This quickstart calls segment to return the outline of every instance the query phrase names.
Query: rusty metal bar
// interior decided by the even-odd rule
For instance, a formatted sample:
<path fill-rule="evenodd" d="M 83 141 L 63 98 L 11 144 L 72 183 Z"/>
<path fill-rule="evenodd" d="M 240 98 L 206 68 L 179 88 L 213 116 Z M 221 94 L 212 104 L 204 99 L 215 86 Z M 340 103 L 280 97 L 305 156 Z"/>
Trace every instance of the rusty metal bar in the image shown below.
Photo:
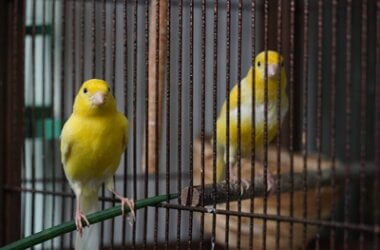
<path fill-rule="evenodd" d="M 307 211 L 307 185 L 308 181 L 307 174 L 307 168 L 308 146 L 307 148 L 308 140 L 308 99 L 309 101 L 308 94 L 309 89 L 308 87 L 308 83 L 309 75 L 308 77 L 309 54 L 308 46 L 309 38 L 309 1 L 305 1 L 303 8 L 304 8 L 303 15 L 303 56 L 302 77 L 303 81 L 302 106 L 303 104 L 302 113 L 302 138 L 301 142 L 302 144 L 303 166 L 303 183 L 304 187 L 303 192 L 303 218 L 306 219 L 308 214 Z M 303 223 L 303 247 L 306 247 L 307 223 Z"/>
<path fill-rule="evenodd" d="M 128 57 L 128 25 L 127 18 L 128 4 L 128 0 L 124 0 L 123 11 L 123 58 L 124 56 L 123 65 L 123 75 L 124 87 L 123 91 L 124 91 L 123 95 L 124 99 L 124 112 L 127 116 L 128 112 Z M 123 186 L 123 194 L 126 198 L 128 194 L 128 188 L 127 181 L 124 181 L 127 179 L 128 173 L 128 153 L 127 149 L 124 153 L 124 172 L 123 181 L 124 179 Z M 125 246 L 126 244 L 126 232 L 127 234 L 126 225 L 126 219 L 127 218 L 123 217 L 122 224 L 122 245 Z M 116 176 L 115 179 L 116 181 Z"/>
<path fill-rule="evenodd" d="M 132 165 L 133 167 L 133 199 L 137 199 L 137 177 L 136 179 L 137 171 L 137 66 L 138 60 L 137 56 L 138 46 L 137 42 L 138 36 L 138 1 L 136 0 L 134 4 L 133 17 L 133 70 L 133 99 L 132 110 L 133 118 L 133 142 L 132 157 L 133 161 Z M 136 245 L 136 222 L 138 218 L 137 215 L 137 211 L 135 208 L 135 219 L 132 226 L 132 249 L 134 249 Z"/>
<path fill-rule="evenodd" d="M 380 190 L 380 71 L 376 70 L 375 91 L 375 125 L 375 163 L 377 171 L 376 172 L 374 184 L 374 190 Z M 377 1 L 376 10 L 376 64 L 376 69 L 380 68 L 380 1 Z M 378 201 L 380 196 L 378 192 L 374 192 L 374 221 L 376 226 L 380 228 L 380 206 Z M 380 236 L 375 234 L 374 235 L 374 249 L 378 249 L 380 242 Z"/>
<path fill-rule="evenodd" d="M 206 115 L 205 110 L 206 106 L 205 105 L 206 99 L 205 101 L 206 91 L 206 78 L 205 74 L 206 66 L 205 60 L 206 54 L 205 55 L 206 39 L 206 1 L 202 0 L 201 3 L 201 73 L 200 71 L 201 77 L 201 129 L 200 133 L 201 139 L 201 187 L 203 191 L 205 184 L 205 125 Z M 200 249 L 203 249 L 204 241 L 204 213 L 201 213 L 200 228 Z M 201 207 L 203 204 L 203 198 L 201 201 Z"/>
<path fill-rule="evenodd" d="M 56 120 L 55 115 L 54 106 L 55 108 L 55 84 L 56 78 L 55 69 L 56 61 L 55 63 L 56 58 L 55 53 L 55 30 L 56 20 L 55 22 L 56 14 L 56 2 L 57 1 L 53 0 L 51 14 L 52 12 L 51 29 L 51 52 L 50 56 L 51 60 L 51 70 L 52 68 L 51 77 L 51 90 L 50 94 L 52 99 L 51 100 L 51 104 L 52 106 L 50 116 L 52 120 L 51 126 L 52 136 L 50 144 L 50 148 L 53 149 L 52 159 L 51 163 L 52 167 L 52 181 L 53 185 L 52 190 L 54 194 L 57 190 L 56 185 L 56 145 L 54 136 L 54 132 L 56 127 L 54 121 Z M 55 214 L 56 206 L 56 195 L 53 195 L 52 200 L 52 212 L 51 225 L 55 225 L 55 220 L 56 212 Z M 54 240 L 51 240 L 51 249 L 54 249 Z"/>
<path fill-rule="evenodd" d="M 159 32 L 160 24 L 160 1 L 156 0 L 154 3 L 152 0 L 152 15 L 156 15 L 150 18 L 152 20 L 151 24 L 150 49 L 149 53 L 150 59 L 155 59 L 148 61 L 152 64 L 150 66 L 149 84 L 155 87 L 152 89 L 149 102 L 151 108 L 148 111 L 148 125 L 152 128 L 147 131 L 151 133 L 147 135 L 148 139 L 149 162 L 147 166 L 151 167 L 151 171 L 148 169 L 144 169 L 148 172 L 155 173 L 155 195 L 158 195 L 159 189 L 159 181 L 158 177 L 159 167 L 158 157 L 159 153 L 160 112 L 160 102 L 159 98 L 160 90 L 160 77 L 159 70 L 160 66 L 159 64 L 160 60 L 159 54 L 160 44 L 159 40 L 160 36 Z M 156 206 L 154 216 L 154 249 L 156 250 L 158 246 L 158 209 Z M 152 121 L 154 125 L 150 125 Z"/>
<path fill-rule="evenodd" d="M 144 9 L 145 19 L 144 17 L 145 31 L 144 52 L 145 56 L 144 60 L 145 60 L 145 100 L 145 135 L 148 135 L 149 131 L 149 122 L 148 113 L 150 108 L 149 103 L 149 90 L 150 92 L 149 83 L 149 1 L 145 0 Z M 147 249 L 147 245 L 148 223 L 148 208 L 144 208 L 144 213 L 143 238 L 143 245 L 144 249 Z M 149 168 L 149 163 L 148 136 L 146 136 L 144 141 L 145 145 L 144 149 L 145 155 L 145 160 L 146 170 Z M 149 186 L 148 179 L 148 172 L 149 171 L 145 171 L 144 186 L 144 197 L 147 198 L 148 196 L 148 190 Z"/>
<path fill-rule="evenodd" d="M 280 175 L 281 157 L 281 110 L 282 112 L 281 105 L 282 98 L 281 93 L 281 88 L 280 86 L 277 91 L 277 104 L 276 102 L 277 108 L 277 124 L 280 124 L 277 128 L 277 138 L 276 142 L 277 158 L 277 173 L 278 179 L 276 184 L 277 190 L 280 194 L 282 188 Z M 282 37 L 282 0 L 278 0 L 277 5 L 277 50 L 280 55 L 282 55 L 282 43 L 281 45 Z M 280 245 L 280 236 L 279 238 L 280 230 L 280 222 L 277 222 L 276 227 L 276 239 L 275 248 L 278 250 Z M 281 201 L 280 196 L 281 195 L 277 194 L 276 201 L 276 211 L 277 215 L 280 215 Z M 282 83 L 281 75 L 280 73 L 277 80 L 279 87 Z M 278 65 L 281 67 L 281 64 Z"/>
<path fill-rule="evenodd" d="M 366 163 L 367 142 L 366 138 L 367 132 L 367 114 L 366 106 L 367 98 L 367 73 L 368 75 L 367 62 L 368 58 L 367 51 L 367 28 L 368 22 L 367 11 L 368 5 L 367 0 L 362 0 L 362 4 L 361 23 L 361 47 L 360 56 L 361 60 L 360 67 L 361 67 L 360 72 L 361 76 L 360 77 L 360 125 L 359 123 L 360 131 L 360 163 L 361 167 L 360 176 L 360 198 L 359 202 L 360 224 L 364 223 L 365 210 L 364 212 L 366 189 L 365 185 L 366 181 L 366 177 L 365 170 L 367 166 Z M 360 232 L 359 240 L 359 244 L 360 250 L 365 249 L 365 240 L 363 232 Z"/>
<path fill-rule="evenodd" d="M 253 81 L 252 86 L 252 109 L 251 120 L 252 124 L 251 139 L 251 159 L 250 157 L 251 164 L 251 173 L 250 180 L 252 183 L 255 178 L 255 169 L 256 147 L 256 143 L 255 137 L 256 133 L 255 114 L 255 106 L 256 102 L 255 97 L 256 93 L 255 88 L 255 72 L 256 71 L 252 70 L 252 77 Z M 251 67 L 253 68 L 255 67 L 256 47 L 256 2 L 257 1 L 253 0 L 251 2 Z M 250 220 L 249 232 L 251 236 L 249 240 L 249 246 L 250 250 L 253 250 L 254 234 L 254 220 L 253 216 Z M 254 197 L 251 197 L 250 204 L 250 213 L 253 213 L 254 209 Z M 255 186 L 252 187 L 255 188 Z"/>
<path fill-rule="evenodd" d="M 217 117 L 217 84 L 218 76 L 217 78 L 218 70 L 218 0 L 214 0 L 213 7 L 213 66 L 213 80 L 212 78 L 213 84 L 212 89 L 213 101 L 212 99 L 213 107 L 212 117 L 213 130 L 212 135 L 214 143 L 213 144 L 213 160 L 212 164 L 213 172 L 213 194 L 215 198 L 216 194 L 216 166 L 217 150 L 216 146 L 217 144 L 217 133 L 216 129 L 217 129 L 216 125 Z M 211 243 L 213 247 L 216 243 L 216 214 L 213 214 L 212 223 L 212 230 Z M 216 201 L 214 198 L 213 202 L 213 209 L 216 209 Z"/>
<path fill-rule="evenodd" d="M 294 149 L 294 131 L 295 133 L 294 120 L 295 115 L 294 106 L 295 94 L 294 92 L 295 86 L 294 80 L 295 52 L 295 6 L 296 4 L 294 0 L 291 0 L 290 5 L 290 24 L 289 61 L 289 151 L 290 165 L 290 169 L 289 173 L 291 177 L 289 180 L 290 189 L 289 196 L 290 203 L 289 208 L 289 216 L 293 218 L 294 204 L 294 159 L 293 155 Z M 293 249 L 293 224 L 294 223 L 290 222 L 289 243 L 289 249 Z"/>
<path fill-rule="evenodd" d="M 263 215 L 267 214 L 267 200 L 268 193 L 267 195 L 268 185 L 267 181 L 268 179 L 268 143 L 269 145 L 268 136 L 268 52 L 267 54 L 269 43 L 269 37 L 268 33 L 269 27 L 269 0 L 264 0 L 264 21 L 263 19 L 264 27 L 264 49 L 265 53 L 264 66 L 265 64 L 264 77 L 265 81 L 264 88 L 264 137 L 263 135 L 264 141 L 264 155 L 263 160 L 264 174 L 264 185 L 265 187 L 263 205 Z M 266 250 L 267 232 L 267 223 L 266 219 L 263 220 L 262 237 L 262 249 Z"/>
<path fill-rule="evenodd" d="M 66 1 L 62 1 L 61 4 L 61 29 L 62 31 L 60 39 L 61 50 L 60 61 L 61 59 L 60 66 L 61 69 L 60 72 L 60 120 L 64 122 L 65 116 L 65 103 L 66 105 L 65 96 L 65 79 L 66 69 L 65 65 L 66 59 L 65 61 L 66 45 L 65 37 L 66 33 Z M 65 220 L 65 214 L 66 210 L 65 201 L 64 197 L 62 197 L 62 206 L 60 222 L 66 221 Z M 64 237 L 63 235 L 60 239 L 60 247 L 62 250 L 65 246 L 64 245 Z M 63 192 L 65 191 L 67 186 L 66 182 L 62 182 L 61 189 Z M 63 168 L 61 168 L 61 176 L 65 176 Z"/>
<path fill-rule="evenodd" d="M 169 202 L 170 186 L 170 166 L 171 145 L 170 141 L 171 137 L 170 129 L 171 119 L 170 121 L 171 115 L 170 116 L 171 110 L 170 108 L 171 104 L 171 97 L 170 99 L 171 91 L 170 92 L 171 84 L 171 76 L 170 72 L 171 66 L 170 59 L 171 61 L 170 53 L 171 45 L 170 41 L 171 37 L 171 1 L 169 0 L 167 5 L 166 16 L 167 14 L 166 21 L 166 42 L 167 46 L 166 71 L 167 82 L 166 87 L 166 180 L 165 178 L 166 184 L 166 193 L 168 196 L 167 202 Z M 169 226 L 170 219 L 169 208 L 166 208 L 165 221 L 165 248 L 168 249 L 169 247 L 169 232 L 170 224 Z"/>
<path fill-rule="evenodd" d="M 91 35 L 92 53 L 92 72 L 91 77 L 94 78 L 96 74 L 96 1 L 98 0 L 92 0 L 92 24 L 91 31 L 92 31 Z"/>
<path fill-rule="evenodd" d="M 189 124 L 190 128 L 189 135 L 190 140 L 189 141 L 189 169 L 190 175 L 189 186 L 193 186 L 193 142 L 194 126 L 193 122 L 194 104 L 194 59 L 193 55 L 194 53 L 194 0 L 190 0 L 189 7 L 190 11 L 189 15 L 190 15 L 189 25 L 190 23 L 189 36 L 189 65 L 190 69 L 189 74 L 189 108 L 190 106 L 189 113 Z M 193 220 L 193 214 L 191 210 L 189 213 L 188 244 L 188 249 L 190 250 L 192 247 Z M 190 198 L 192 197 L 192 193 L 190 191 Z"/>
<path fill-rule="evenodd" d="M 337 8 L 338 2 L 337 0 L 333 0 L 331 8 L 331 57 L 331 77 L 330 82 L 331 88 L 330 103 L 331 107 L 330 120 L 330 145 L 331 167 L 332 175 L 331 179 L 332 197 L 332 201 L 336 201 L 336 160 L 335 162 L 336 156 L 336 96 L 336 67 L 337 35 Z M 330 248 L 331 250 L 335 249 L 335 243 L 336 233 L 335 228 L 330 228 Z M 332 223 L 333 222 L 334 218 L 331 218 Z M 333 207 L 337 204 L 334 202 Z"/>
<path fill-rule="evenodd" d="M 183 175 L 181 174 L 183 170 L 182 169 L 182 110 L 182 78 L 183 80 L 182 71 L 182 52 L 183 40 L 182 36 L 183 30 L 183 1 L 179 0 L 178 3 L 178 62 L 177 60 L 178 68 L 178 90 L 177 101 L 178 109 L 177 113 L 178 117 L 178 140 L 177 138 L 178 145 L 177 158 L 178 156 L 177 181 L 177 192 L 179 193 L 182 187 L 182 179 Z M 179 250 L 181 247 L 181 218 L 182 220 L 181 210 L 177 210 L 177 230 L 176 249 Z M 182 203 L 180 197 L 178 197 L 178 204 Z"/>
<path fill-rule="evenodd" d="M 374 183 L 374 190 L 380 190 L 380 71 L 376 70 L 375 91 L 375 127 L 375 159 L 376 171 Z M 380 68 L 380 1 L 377 1 L 376 12 L 376 60 L 375 65 L 376 63 L 376 69 Z M 374 224 L 380 229 L 380 206 L 378 201 L 380 196 L 378 192 L 374 192 L 373 199 L 374 197 Z M 374 234 L 374 242 L 373 249 L 378 249 L 380 242 L 380 235 Z"/>
<path fill-rule="evenodd" d="M 46 43 L 46 1 L 43 1 L 42 4 L 42 59 L 42 105 L 44 108 L 45 104 L 45 88 L 46 84 L 45 73 L 45 65 L 46 61 L 45 59 L 46 49 L 45 51 Z M 47 164 L 46 157 L 46 148 L 45 125 L 45 112 L 42 112 L 41 116 L 42 128 L 42 161 L 43 167 L 42 174 L 42 178 L 45 179 L 46 177 L 47 167 L 46 169 Z M 46 226 L 46 196 L 43 196 L 42 207 L 42 228 L 44 229 Z M 46 190 L 46 182 L 43 182 L 43 189 Z M 45 249 L 45 243 L 42 243 L 42 249 Z"/>
<path fill-rule="evenodd" d="M 323 61 L 323 13 L 323 1 L 318 1 L 317 14 L 317 81 L 316 102 L 317 100 L 316 109 L 316 121 L 317 119 L 316 128 L 315 142 L 317 153 L 317 180 L 316 187 L 317 191 L 316 193 L 317 219 L 320 220 L 321 218 L 321 168 L 322 146 L 322 109 L 323 73 L 323 67 L 322 69 Z M 320 227 L 317 227 L 317 233 L 315 239 L 315 249 L 318 250 L 320 249 Z"/>
<path fill-rule="evenodd" d="M 74 0 L 70 2 L 71 12 L 71 43 L 71 79 L 70 83 L 72 87 L 71 95 L 72 99 L 72 103 L 74 102 L 76 93 L 76 40 L 76 1 Z M 71 201 L 70 218 L 74 218 L 75 198 L 73 197 L 72 196 Z M 69 245 L 71 250 L 73 247 L 74 232 L 70 232 Z"/>
<path fill-rule="evenodd" d="M 115 80 L 116 76 L 116 28 L 117 30 L 116 24 L 117 26 L 116 20 L 117 16 L 116 15 L 116 0 L 112 0 L 112 15 L 111 46 L 111 63 L 112 67 L 111 78 L 111 87 L 113 95 L 115 95 L 116 89 L 116 84 Z M 111 218 L 111 246 L 112 250 L 114 248 L 115 234 L 115 218 Z M 115 178 L 113 177 L 114 184 L 116 189 L 116 187 L 117 183 L 115 182 Z M 115 202 L 113 202 L 111 206 L 115 206 Z M 114 194 L 111 195 L 114 196 Z"/>
<path fill-rule="evenodd" d="M 345 165 L 346 173 L 346 179 L 344 189 L 345 198 L 344 199 L 344 222 L 348 223 L 349 215 L 349 208 L 351 197 L 350 192 L 349 194 L 350 189 L 349 189 L 351 181 L 350 178 L 351 177 L 349 161 L 351 160 L 351 122 L 351 89 L 352 85 L 351 80 L 351 44 L 352 36 L 351 32 L 352 18 L 352 0 L 347 0 L 346 13 L 346 41 L 345 54 L 346 58 L 345 73 L 345 155 L 346 167 Z M 347 250 L 349 249 L 349 233 L 348 229 L 344 229 L 344 249 Z"/>
<path fill-rule="evenodd" d="M 230 127 L 230 69 L 230 61 L 231 57 L 230 55 L 231 33 L 231 1 L 227 0 L 226 3 L 226 87 L 225 85 L 226 91 L 226 128 Z M 226 142 L 227 142 L 225 154 L 226 156 L 225 169 L 226 167 L 227 199 L 226 208 L 227 212 L 230 208 L 229 200 L 230 190 L 229 186 L 230 180 L 230 130 L 226 129 Z M 226 215 L 225 228 L 225 245 L 228 250 L 229 248 L 229 215 Z"/>
<path fill-rule="evenodd" d="M 237 102 L 238 108 L 237 106 L 238 116 L 238 125 L 237 130 L 238 134 L 238 138 L 237 161 L 237 172 L 238 184 L 240 187 L 242 183 L 241 168 L 241 77 L 241 68 L 242 38 L 242 4 L 242 0 L 239 0 L 238 5 L 238 34 L 237 57 L 237 78 L 238 98 Z M 241 218 L 242 217 L 238 216 L 238 221 L 237 244 L 237 249 L 241 249 Z M 241 212 L 241 199 L 238 199 L 238 211 Z"/>

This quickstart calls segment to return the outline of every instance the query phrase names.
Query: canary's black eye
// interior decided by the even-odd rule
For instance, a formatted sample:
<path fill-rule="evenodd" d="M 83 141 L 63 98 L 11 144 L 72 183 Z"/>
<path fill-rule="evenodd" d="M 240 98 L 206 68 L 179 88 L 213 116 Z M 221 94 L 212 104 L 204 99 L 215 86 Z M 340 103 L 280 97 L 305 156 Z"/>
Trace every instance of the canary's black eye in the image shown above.
<path fill-rule="evenodd" d="M 258 68 L 259 67 L 261 66 L 261 62 L 259 60 L 257 63 Z"/>
<path fill-rule="evenodd" d="M 108 92 L 112 91 L 111 90 L 109 86 L 108 88 Z"/>
<path fill-rule="evenodd" d="M 284 67 L 284 62 L 281 62 L 281 67 Z"/>
<path fill-rule="evenodd" d="M 87 93 L 88 91 L 87 87 L 86 89 L 85 87 L 83 90 L 83 93 Z"/>

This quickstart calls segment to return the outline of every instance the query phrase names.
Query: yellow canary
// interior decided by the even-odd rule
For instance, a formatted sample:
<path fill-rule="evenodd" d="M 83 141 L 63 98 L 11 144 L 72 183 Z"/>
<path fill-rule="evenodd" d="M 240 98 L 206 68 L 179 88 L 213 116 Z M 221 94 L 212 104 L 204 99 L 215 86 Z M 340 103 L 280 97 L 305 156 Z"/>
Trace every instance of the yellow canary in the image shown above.
<path fill-rule="evenodd" d="M 241 156 L 250 156 L 252 144 L 252 138 L 251 134 L 252 130 L 252 104 L 253 82 L 255 91 L 255 146 L 258 150 L 264 143 L 264 126 L 265 114 L 264 116 L 265 86 L 267 82 L 267 92 L 268 98 L 267 106 L 268 110 L 267 114 L 268 122 L 268 143 L 275 137 L 279 125 L 277 117 L 278 111 L 277 102 L 279 89 L 281 97 L 281 122 L 284 118 L 288 109 L 288 100 L 286 92 L 287 79 L 283 59 L 281 55 L 274 51 L 263 51 L 256 56 L 254 64 L 254 68 L 251 67 L 245 78 L 241 80 L 240 129 Z M 223 177 L 225 166 L 227 162 L 227 103 L 225 102 L 222 107 L 217 122 L 217 181 L 221 181 Z M 229 124 L 229 157 L 230 167 L 234 165 L 238 148 L 238 87 L 236 84 L 230 93 Z M 270 185 L 273 180 L 267 180 Z M 255 77 L 255 81 L 253 81 L 253 72 Z M 267 176 L 271 179 L 271 174 Z M 267 62 L 265 55 L 267 53 Z M 267 81 L 265 80 L 267 73 Z"/>
<path fill-rule="evenodd" d="M 122 113 L 118 112 L 115 100 L 111 92 L 109 87 L 105 81 L 96 79 L 92 79 L 83 83 L 75 99 L 72 115 L 64 125 L 61 134 L 61 158 L 66 176 L 76 196 L 76 207 L 75 220 L 78 231 L 80 235 L 76 237 L 75 249 L 98 249 L 98 231 L 96 225 L 91 226 L 88 230 L 83 231 L 82 219 L 89 225 L 88 221 L 85 214 L 96 211 L 98 206 L 98 190 L 104 182 L 108 190 L 115 194 L 121 200 L 123 212 L 125 203 L 133 210 L 134 206 L 134 201 L 123 197 L 114 190 L 113 176 L 118 168 L 121 156 L 127 146 L 128 136 L 128 120 Z"/>

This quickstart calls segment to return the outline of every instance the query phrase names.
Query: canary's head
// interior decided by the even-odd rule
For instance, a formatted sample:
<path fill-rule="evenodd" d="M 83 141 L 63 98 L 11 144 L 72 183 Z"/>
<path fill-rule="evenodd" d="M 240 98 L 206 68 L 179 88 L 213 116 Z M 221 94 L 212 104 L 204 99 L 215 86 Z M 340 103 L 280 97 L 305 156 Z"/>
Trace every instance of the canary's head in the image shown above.
<path fill-rule="evenodd" d="M 254 62 L 255 84 L 256 93 L 259 100 L 263 99 L 264 95 L 265 85 L 267 81 L 268 85 L 268 97 L 271 99 L 276 98 L 278 90 L 281 84 L 281 89 L 285 91 L 286 83 L 286 74 L 284 64 L 284 60 L 282 56 L 278 52 L 269 50 L 260 52 L 256 57 Z M 247 78 L 251 84 L 252 82 L 252 68 L 248 73 Z"/>
<path fill-rule="evenodd" d="M 284 61 L 281 55 L 275 51 L 269 51 L 271 50 L 267 51 L 267 59 L 266 61 L 265 51 L 262 52 L 257 55 L 255 59 L 255 67 L 257 76 L 263 79 L 265 79 L 266 74 L 265 70 L 265 66 L 267 66 L 267 76 L 269 80 L 277 80 L 279 75 L 283 72 L 284 74 L 285 72 Z"/>
<path fill-rule="evenodd" d="M 116 105 L 115 100 L 108 85 L 104 80 L 95 79 L 91 79 L 84 82 L 81 87 L 75 99 L 74 108 L 74 113 L 84 115 L 99 115 L 107 113 L 116 111 Z"/>

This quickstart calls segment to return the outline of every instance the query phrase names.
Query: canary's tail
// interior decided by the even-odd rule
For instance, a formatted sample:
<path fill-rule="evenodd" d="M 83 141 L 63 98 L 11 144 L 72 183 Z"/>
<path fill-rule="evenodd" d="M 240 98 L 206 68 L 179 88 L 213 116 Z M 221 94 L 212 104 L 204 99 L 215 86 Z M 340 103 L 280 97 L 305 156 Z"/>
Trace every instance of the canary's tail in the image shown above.
<path fill-rule="evenodd" d="M 84 228 L 82 238 L 77 232 L 76 237 L 75 246 L 75 250 L 99 250 L 99 224 L 94 224 Z M 88 215 L 90 213 L 96 212 L 98 209 L 98 192 L 93 190 L 89 192 L 83 192 L 80 198 L 80 202 L 81 210 L 84 214 Z"/>

